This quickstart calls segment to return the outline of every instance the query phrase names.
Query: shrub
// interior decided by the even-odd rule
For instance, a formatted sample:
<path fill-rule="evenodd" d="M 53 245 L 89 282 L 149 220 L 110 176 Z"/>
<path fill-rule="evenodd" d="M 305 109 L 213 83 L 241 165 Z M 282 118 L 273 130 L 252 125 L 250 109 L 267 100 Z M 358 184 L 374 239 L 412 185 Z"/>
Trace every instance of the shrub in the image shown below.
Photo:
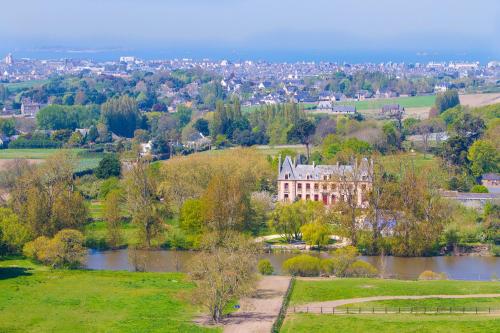
<path fill-rule="evenodd" d="M 492 255 L 496 257 L 500 257 L 500 245 L 492 245 L 491 250 Z"/>
<path fill-rule="evenodd" d="M 445 280 L 447 279 L 447 275 L 444 273 L 438 273 L 428 270 L 426 271 L 425 271 L 420 274 L 418 279 L 421 280 Z"/>
<path fill-rule="evenodd" d="M 271 275 L 274 273 L 274 269 L 271 263 L 268 259 L 261 259 L 258 263 L 258 271 L 263 275 Z"/>
<path fill-rule="evenodd" d="M 335 267 L 334 266 L 334 260 L 330 258 L 324 258 L 326 259 L 322 259 L 320 263 L 321 269 L 321 271 L 329 275 L 334 274 Z"/>
<path fill-rule="evenodd" d="M 332 259 L 331 257 L 332 262 L 329 266 L 331 269 L 330 275 L 332 273 L 337 276 L 345 276 L 348 268 L 352 264 L 356 261 L 356 259 L 359 254 L 358 250 L 352 246 L 345 246 L 347 247 L 340 248 L 336 250 L 332 253 Z"/>
<path fill-rule="evenodd" d="M 35 260 L 51 266 L 55 268 L 58 267 L 75 268 L 80 267 L 85 257 L 86 251 L 83 245 L 84 241 L 84 237 L 79 231 L 70 229 L 63 229 L 56 234 L 52 240 L 44 236 L 39 237 L 33 241 L 26 244 L 23 250 L 24 254 L 28 257 Z"/>
<path fill-rule="evenodd" d="M 356 261 L 350 265 L 346 271 L 346 275 L 348 276 L 357 277 L 373 277 L 377 276 L 378 272 L 378 271 L 374 266 L 367 262 L 360 260 Z"/>
<path fill-rule="evenodd" d="M 321 265 L 320 264 L 320 259 L 309 255 L 303 254 L 286 260 L 283 264 L 283 271 L 284 271 L 293 276 L 318 276 L 320 272 Z"/>
<path fill-rule="evenodd" d="M 483 185 L 475 185 L 471 188 L 471 192 L 474 193 L 489 193 L 488 189 Z"/>

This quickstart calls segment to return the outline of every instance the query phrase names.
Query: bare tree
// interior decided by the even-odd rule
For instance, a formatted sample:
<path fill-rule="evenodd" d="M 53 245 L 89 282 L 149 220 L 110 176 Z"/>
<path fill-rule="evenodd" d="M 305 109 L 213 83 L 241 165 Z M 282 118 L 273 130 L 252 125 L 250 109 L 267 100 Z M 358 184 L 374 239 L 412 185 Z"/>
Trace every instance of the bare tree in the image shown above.
<path fill-rule="evenodd" d="M 231 236 L 227 235 L 223 244 L 221 245 L 216 234 L 212 234 L 207 237 L 204 242 L 204 250 L 195 257 L 190 264 L 189 274 L 192 280 L 196 283 L 198 287 L 194 295 L 195 300 L 207 307 L 211 317 L 214 322 L 220 322 L 222 318 L 224 309 L 231 300 L 239 298 L 248 294 L 253 290 L 257 277 L 255 271 L 257 261 L 256 258 L 257 249 L 255 243 L 241 235 L 232 232 Z"/>

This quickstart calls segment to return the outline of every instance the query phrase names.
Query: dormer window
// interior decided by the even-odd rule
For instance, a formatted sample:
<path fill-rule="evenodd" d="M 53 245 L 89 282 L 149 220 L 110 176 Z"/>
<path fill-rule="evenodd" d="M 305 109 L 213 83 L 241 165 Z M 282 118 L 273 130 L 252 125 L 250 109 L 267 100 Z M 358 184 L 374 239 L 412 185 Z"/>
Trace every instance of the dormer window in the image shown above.
<path fill-rule="evenodd" d="M 287 172 L 285 175 L 285 180 L 288 180 L 289 179 L 289 175 Z"/>
<path fill-rule="evenodd" d="M 327 175 L 323 175 L 323 180 L 327 180 L 328 176 L 327 178 Z"/>

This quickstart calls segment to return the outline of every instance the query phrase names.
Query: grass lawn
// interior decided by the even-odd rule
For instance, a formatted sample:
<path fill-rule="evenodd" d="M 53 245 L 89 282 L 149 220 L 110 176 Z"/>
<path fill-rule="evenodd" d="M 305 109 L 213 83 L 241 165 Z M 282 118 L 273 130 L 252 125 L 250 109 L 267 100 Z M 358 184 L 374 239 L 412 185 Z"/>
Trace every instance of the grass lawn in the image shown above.
<path fill-rule="evenodd" d="M 462 333 L 499 332 L 500 322 L 500 318 L 483 315 L 408 315 L 404 314 L 392 315 L 333 315 L 293 314 L 287 317 L 280 332 L 287 333 L 331 332 L 354 333 L 366 332 L 389 333 L 411 332 L 426 333 Z"/>
<path fill-rule="evenodd" d="M 489 307 L 493 309 L 500 309 L 500 297 L 498 298 L 475 298 L 453 299 L 441 299 L 437 298 L 414 300 L 391 300 L 368 302 L 358 303 L 341 306 L 340 308 L 348 307 L 357 308 L 391 308 L 407 307 L 446 308 L 452 307 L 453 308 L 461 308 L 463 307 L 471 309 L 476 307 L 484 309 Z"/>
<path fill-rule="evenodd" d="M 6 149 L 0 150 L 0 159 L 45 159 L 53 155 L 58 152 L 59 152 L 63 149 L 53 149 L 38 148 L 36 149 Z M 84 150 L 82 149 L 75 148 L 73 149 L 64 149 L 68 151 L 74 152 L 76 154 Z"/>
<path fill-rule="evenodd" d="M 487 282 L 465 281 L 450 280 L 436 281 L 414 281 L 394 280 L 372 279 L 345 279 L 339 279 L 320 281 L 311 281 L 297 280 L 291 299 L 291 305 L 324 301 L 362 297 L 393 295 L 410 295 L 467 294 L 500 293 L 500 282 Z"/>
<path fill-rule="evenodd" d="M 107 239 L 107 230 L 105 221 L 95 221 L 85 226 L 84 232 L 86 239 L 92 239 L 96 240 Z M 137 235 L 137 228 L 133 223 L 127 222 L 122 224 L 121 230 L 122 242 L 121 246 L 130 245 L 134 245 L 138 244 Z M 92 209 L 91 214 L 92 216 Z"/>
<path fill-rule="evenodd" d="M 34 80 L 21 82 L 13 83 L 8 83 L 4 84 L 5 87 L 9 89 L 10 92 L 14 92 L 15 93 L 21 90 L 30 88 L 43 85 L 44 84 L 49 82 L 48 78 L 43 80 Z"/>
<path fill-rule="evenodd" d="M 50 270 L 23 260 L 0 261 L 0 332 L 210 332 L 219 330 L 197 327 L 191 320 L 201 310 L 189 303 L 189 295 L 195 286 L 185 279 L 185 275 L 178 273 L 134 273 L 130 272 Z"/>
<path fill-rule="evenodd" d="M 347 102 L 340 102 L 336 104 L 341 105 L 355 105 L 358 111 L 368 110 L 373 109 L 381 109 L 383 105 L 390 104 L 399 104 L 404 107 L 407 108 L 432 107 L 435 102 L 435 95 L 426 95 L 424 96 L 419 96 L 401 97 L 385 99 L 370 99 L 361 101 Z"/>

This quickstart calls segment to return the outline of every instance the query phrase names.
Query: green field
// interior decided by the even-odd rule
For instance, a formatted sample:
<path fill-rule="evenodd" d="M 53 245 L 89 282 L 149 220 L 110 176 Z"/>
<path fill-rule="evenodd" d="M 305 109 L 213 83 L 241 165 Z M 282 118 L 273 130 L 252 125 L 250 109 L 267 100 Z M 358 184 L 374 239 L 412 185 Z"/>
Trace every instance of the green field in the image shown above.
<path fill-rule="evenodd" d="M 69 151 L 76 154 L 85 150 L 76 148 L 72 149 L 45 149 L 41 148 L 39 149 L 6 149 L 0 150 L 0 159 L 45 159 L 61 151 L 62 150 Z"/>
<path fill-rule="evenodd" d="M 24 260 L 7 260 L 0 262 L 0 332 L 211 332 L 219 330 L 198 327 L 191 321 L 201 310 L 190 304 L 190 294 L 195 286 L 186 280 L 186 276 L 178 273 L 136 273 L 128 272 L 49 270 L 43 267 L 34 265 Z"/>
<path fill-rule="evenodd" d="M 483 309 L 488 308 L 500 309 L 500 297 L 495 298 L 474 298 L 452 299 L 446 299 L 434 298 L 415 300 L 389 300 L 358 303 L 354 303 L 339 307 L 344 309 L 345 307 L 366 309 L 375 308 L 398 308 L 415 307 L 432 309 L 441 308 L 445 309 L 450 307 L 458 309 L 464 307 L 468 309 L 472 309 L 476 307 Z"/>
<path fill-rule="evenodd" d="M 49 82 L 49 80 L 30 80 L 32 81 L 27 81 L 15 83 L 8 83 L 4 84 L 5 87 L 9 89 L 10 92 L 14 92 L 15 93 L 21 90 L 30 88 L 43 85 L 44 84 Z"/>
<path fill-rule="evenodd" d="M 468 333 L 499 332 L 500 322 L 500 318 L 483 315 L 410 315 L 403 314 L 387 315 L 335 315 L 291 314 L 287 318 L 280 332 L 285 333 L 301 333 L 318 332 L 327 333 L 331 332 L 354 333 L 365 333 L 369 332 L 384 333 L 407 333 L 412 332 L 417 333 Z"/>
<path fill-rule="evenodd" d="M 84 233 L 88 242 L 90 240 L 100 242 L 107 240 L 107 230 L 105 221 L 95 221 L 85 226 Z M 122 238 L 122 242 L 118 247 L 134 245 L 138 244 L 137 235 L 137 228 L 134 224 L 130 223 L 123 223 L 120 229 Z M 91 216 L 95 214 L 91 209 Z"/>
<path fill-rule="evenodd" d="M 487 282 L 465 281 L 450 280 L 434 281 L 411 281 L 397 280 L 375 279 L 335 279 L 337 280 L 311 281 L 297 280 L 291 299 L 291 305 L 351 298 L 362 297 L 394 295 L 449 295 L 453 294 L 458 295 L 471 294 L 500 293 L 500 282 Z"/>
<path fill-rule="evenodd" d="M 419 96 L 401 97 L 386 99 L 371 99 L 359 101 L 349 102 L 340 102 L 336 104 L 341 105 L 352 105 L 356 106 L 357 110 L 360 111 L 374 109 L 381 109 L 383 105 L 390 104 L 399 104 L 406 108 L 432 107 L 435 102 L 435 95 L 426 95 L 424 96 Z"/>
<path fill-rule="evenodd" d="M 75 171 L 81 171 L 85 170 L 92 169 L 98 166 L 99 162 L 102 158 L 103 154 L 101 153 L 86 153 L 86 149 L 76 148 L 72 148 L 70 149 L 6 149 L 0 150 L 0 160 L 25 159 L 43 160 L 48 158 L 61 151 L 69 151 L 77 157 L 78 161 Z"/>

